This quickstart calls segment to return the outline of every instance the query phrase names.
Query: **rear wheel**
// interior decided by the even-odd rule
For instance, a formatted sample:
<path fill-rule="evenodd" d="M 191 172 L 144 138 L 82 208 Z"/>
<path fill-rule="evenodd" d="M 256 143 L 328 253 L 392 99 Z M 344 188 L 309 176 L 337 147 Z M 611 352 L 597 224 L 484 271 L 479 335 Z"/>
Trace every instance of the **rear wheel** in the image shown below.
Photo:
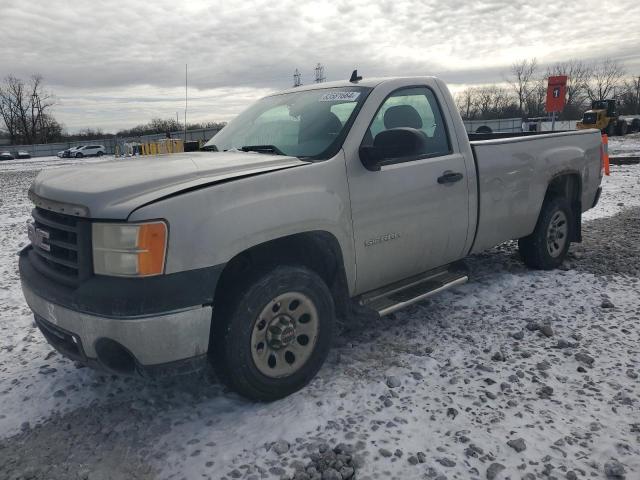
<path fill-rule="evenodd" d="M 236 294 L 229 292 L 227 307 L 220 308 L 214 317 L 211 359 L 214 367 L 224 383 L 242 395 L 254 400 L 269 401 L 284 397 L 304 387 L 316 374 L 326 359 L 332 340 L 334 325 L 334 309 L 332 297 L 325 283 L 315 272 L 302 267 L 280 266 L 258 276 L 238 289 Z"/>
<path fill-rule="evenodd" d="M 530 235 L 519 240 L 518 244 L 521 257 L 526 265 L 532 268 L 548 270 L 559 267 L 565 258 L 570 245 L 571 231 L 573 223 L 573 214 L 568 201 L 561 197 L 551 197 L 544 202 L 534 232 Z"/>
<path fill-rule="evenodd" d="M 605 131 L 606 134 L 610 137 L 615 135 L 615 127 L 613 123 L 610 123 L 607 127 Z"/>

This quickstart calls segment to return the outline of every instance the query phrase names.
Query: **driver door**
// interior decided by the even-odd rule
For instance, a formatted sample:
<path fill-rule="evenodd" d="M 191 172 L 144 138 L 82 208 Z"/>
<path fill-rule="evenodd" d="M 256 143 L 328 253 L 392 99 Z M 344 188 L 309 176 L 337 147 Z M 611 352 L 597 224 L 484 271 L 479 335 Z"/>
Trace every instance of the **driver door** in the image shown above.
<path fill-rule="evenodd" d="M 376 136 L 381 132 L 392 129 L 413 129 L 426 136 L 425 145 L 411 155 L 396 159 L 387 159 L 379 171 L 368 170 L 357 160 L 348 163 L 353 226 L 357 269 L 356 292 L 363 293 L 452 262 L 463 257 L 469 223 L 467 173 L 463 154 L 454 151 L 439 103 L 432 89 L 424 86 L 397 89 L 382 102 L 362 140 L 362 145 L 375 145 Z"/>

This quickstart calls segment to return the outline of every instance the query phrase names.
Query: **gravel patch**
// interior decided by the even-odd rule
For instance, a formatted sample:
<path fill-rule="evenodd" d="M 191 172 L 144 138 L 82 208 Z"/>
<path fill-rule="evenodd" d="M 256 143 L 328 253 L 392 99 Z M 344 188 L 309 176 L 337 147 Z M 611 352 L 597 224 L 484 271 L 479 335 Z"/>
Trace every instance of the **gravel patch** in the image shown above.
<path fill-rule="evenodd" d="M 471 282 L 382 319 L 366 317 L 345 326 L 327 363 L 309 387 L 283 400 L 267 404 L 250 403 L 224 390 L 210 374 L 157 382 L 116 377 L 78 367 L 54 353 L 36 329 L 19 289 L 15 252 L 26 243 L 23 227 L 31 209 L 24 192 L 36 171 L 0 170 L 0 405 L 0 478 L 31 478 L 232 479 L 387 479 L 424 478 L 441 479 L 494 478 L 638 478 L 640 474 L 640 439 L 639 400 L 640 346 L 639 208 L 623 206 L 619 214 L 584 223 L 584 243 L 571 246 L 571 256 L 560 271 L 542 272 L 528 271 L 519 260 L 515 242 L 510 242 L 468 259 Z M 602 197 L 606 205 L 618 203 L 616 198 Z"/>

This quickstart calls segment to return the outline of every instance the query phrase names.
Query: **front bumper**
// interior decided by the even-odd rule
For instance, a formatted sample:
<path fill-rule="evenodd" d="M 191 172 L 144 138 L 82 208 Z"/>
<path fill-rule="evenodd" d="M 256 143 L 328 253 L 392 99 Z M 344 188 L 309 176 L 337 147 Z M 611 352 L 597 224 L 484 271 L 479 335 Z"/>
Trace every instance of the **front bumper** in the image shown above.
<path fill-rule="evenodd" d="M 67 357 L 93 367 L 100 367 L 120 373 L 137 373 L 147 376 L 166 370 L 186 373 L 202 367 L 205 362 L 208 348 L 212 310 L 212 306 L 199 306 L 188 309 L 149 316 L 109 318 L 92 315 L 72 310 L 53 303 L 35 294 L 24 282 L 22 288 L 27 303 L 35 315 L 37 324 L 49 342 L 59 351 Z M 134 367 L 127 372 L 114 368 L 108 358 L 104 358 L 99 355 L 99 341 L 108 340 L 122 346 L 133 357 Z"/>
<path fill-rule="evenodd" d="M 93 275 L 74 286 L 62 285 L 38 270 L 32 247 L 28 246 L 20 253 L 19 268 L 24 296 L 36 319 L 36 323 L 51 345 L 67 357 L 88 365 L 119 373 L 155 376 L 168 373 L 186 373 L 200 368 L 206 364 L 212 317 L 213 295 L 223 266 L 213 267 L 138 279 L 109 277 Z M 128 358 L 126 364 L 118 364 L 118 356 Z"/>

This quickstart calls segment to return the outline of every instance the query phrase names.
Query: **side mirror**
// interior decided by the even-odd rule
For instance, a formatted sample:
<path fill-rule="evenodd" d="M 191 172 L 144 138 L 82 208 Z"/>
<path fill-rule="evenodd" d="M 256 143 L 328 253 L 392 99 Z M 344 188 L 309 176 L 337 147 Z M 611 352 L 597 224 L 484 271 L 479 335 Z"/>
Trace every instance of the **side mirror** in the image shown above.
<path fill-rule="evenodd" d="M 384 158 L 381 148 L 371 145 L 366 146 L 361 146 L 359 149 L 359 153 L 360 159 L 363 165 L 367 170 L 374 171 L 379 171 Z"/>
<path fill-rule="evenodd" d="M 426 135 L 420 130 L 413 128 L 405 127 L 401 127 L 380 132 L 374 139 L 374 146 L 381 148 L 385 159 L 391 159 L 415 156 L 425 152 L 427 139 Z"/>
<path fill-rule="evenodd" d="M 427 141 L 426 135 L 420 130 L 407 127 L 402 127 L 383 131 L 376 135 L 372 146 L 361 146 L 359 152 L 361 161 L 366 168 L 373 171 L 380 170 L 381 166 L 387 160 L 415 156 L 419 155 L 427 151 L 426 145 Z"/>

